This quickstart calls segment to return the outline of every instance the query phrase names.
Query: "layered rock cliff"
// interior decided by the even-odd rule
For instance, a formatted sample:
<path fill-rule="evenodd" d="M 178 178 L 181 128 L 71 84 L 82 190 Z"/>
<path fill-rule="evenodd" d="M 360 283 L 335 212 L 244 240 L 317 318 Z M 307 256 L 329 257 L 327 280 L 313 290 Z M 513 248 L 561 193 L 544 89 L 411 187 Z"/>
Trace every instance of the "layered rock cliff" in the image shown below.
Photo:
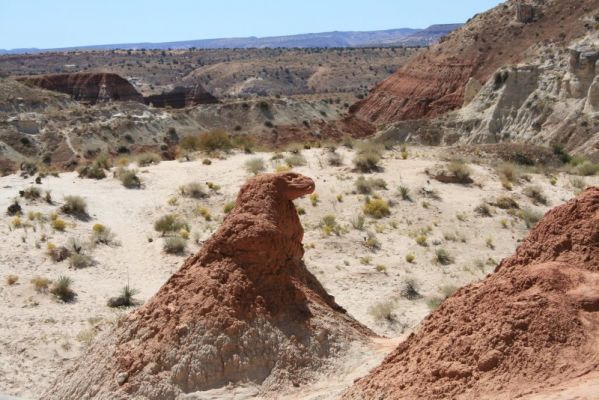
<path fill-rule="evenodd" d="M 594 16 L 599 6 L 599 0 L 510 0 L 484 13 L 475 16 L 466 24 L 426 51 L 419 53 L 393 75 L 376 86 L 367 98 L 353 106 L 352 110 L 358 117 L 377 124 L 437 116 L 463 105 L 466 85 L 471 78 L 485 84 L 492 76 L 496 69 L 504 65 L 518 63 L 526 59 L 531 48 L 540 43 L 566 43 L 585 34 L 590 29 L 594 29 L 595 22 L 586 20 L 584 16 Z"/>

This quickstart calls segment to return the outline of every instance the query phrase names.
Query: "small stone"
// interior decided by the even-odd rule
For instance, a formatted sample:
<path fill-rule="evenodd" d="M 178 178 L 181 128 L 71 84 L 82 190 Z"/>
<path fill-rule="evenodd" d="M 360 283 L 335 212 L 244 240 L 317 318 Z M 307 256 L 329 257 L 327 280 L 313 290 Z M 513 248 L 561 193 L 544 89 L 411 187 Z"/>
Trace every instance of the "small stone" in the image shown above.
<path fill-rule="evenodd" d="M 122 385 L 127 381 L 128 377 L 128 373 L 124 372 L 117 374 L 116 379 L 118 384 L 121 385 Z"/>

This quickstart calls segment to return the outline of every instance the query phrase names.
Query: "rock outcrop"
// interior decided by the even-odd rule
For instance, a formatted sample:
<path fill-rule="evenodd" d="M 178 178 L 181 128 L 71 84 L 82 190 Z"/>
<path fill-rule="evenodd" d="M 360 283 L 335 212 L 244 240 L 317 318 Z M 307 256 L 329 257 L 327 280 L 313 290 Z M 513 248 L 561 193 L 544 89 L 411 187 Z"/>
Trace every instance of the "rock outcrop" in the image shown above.
<path fill-rule="evenodd" d="M 137 91 L 127 80 L 116 74 L 112 73 L 83 73 L 65 73 L 34 76 L 16 77 L 15 79 L 24 83 L 42 88 L 48 90 L 64 93 L 69 95 L 74 99 L 84 103 L 93 104 L 111 101 L 135 101 L 139 102 L 143 101 L 143 97 Z"/>
<path fill-rule="evenodd" d="M 333 357 L 342 354 L 351 342 L 366 340 L 373 333 L 347 315 L 302 263 L 303 249 L 302 244 L 303 230 L 292 200 L 314 191 L 314 181 L 296 173 L 263 174 L 250 180 L 241 189 L 234 209 L 196 255 L 191 257 L 146 304 L 120 320 L 115 330 L 94 344 L 84 357 L 68 370 L 43 397 L 47 399 L 123 399 L 127 398 L 172 399 L 194 392 L 211 389 L 237 382 L 254 382 L 266 389 L 302 384 Z"/>
<path fill-rule="evenodd" d="M 377 85 L 368 97 L 352 106 L 351 110 L 360 118 L 378 124 L 385 124 L 402 120 L 434 117 L 460 107 L 464 102 L 464 89 L 469 79 L 473 78 L 482 83 L 487 82 L 500 66 L 519 63 L 526 58 L 529 50 L 539 43 L 551 42 L 566 43 L 583 35 L 590 26 L 581 18 L 596 11 L 599 6 L 599 0 L 574 0 L 522 1 L 510 0 L 484 13 L 475 16 L 465 25 L 448 35 L 445 40 L 416 55 L 393 75 Z"/>
<path fill-rule="evenodd" d="M 199 84 L 190 87 L 184 86 L 178 86 L 168 92 L 161 94 L 151 95 L 144 98 L 145 103 L 153 105 L 155 107 L 161 107 L 182 108 L 189 107 L 201 104 L 211 104 L 218 103 L 218 99 L 209 93 Z"/>
<path fill-rule="evenodd" d="M 420 328 L 405 341 L 374 370 L 345 393 L 343 399 L 470 399 L 489 398 L 498 399 L 519 398 L 531 393 L 539 394 L 556 386 L 564 387 L 583 376 L 599 372 L 599 225 L 599 188 L 590 188 L 576 198 L 548 212 L 519 247 L 514 255 L 502 261 L 493 274 L 481 282 L 464 287 L 446 301 L 426 319 Z"/>

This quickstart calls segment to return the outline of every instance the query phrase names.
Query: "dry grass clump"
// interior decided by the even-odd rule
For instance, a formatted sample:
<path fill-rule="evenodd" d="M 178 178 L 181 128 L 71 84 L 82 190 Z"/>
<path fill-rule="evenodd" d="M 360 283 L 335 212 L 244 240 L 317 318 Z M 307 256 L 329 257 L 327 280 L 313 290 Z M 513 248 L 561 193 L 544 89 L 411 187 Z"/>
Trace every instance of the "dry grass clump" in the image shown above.
<path fill-rule="evenodd" d="M 381 199 L 366 199 L 363 209 L 364 214 L 369 216 L 373 218 L 380 219 L 386 217 L 390 215 L 389 203 L 385 200 Z"/>
<path fill-rule="evenodd" d="M 234 208 L 236 204 L 234 201 L 233 201 L 225 204 L 223 208 L 223 212 L 226 214 L 230 213 Z"/>
<path fill-rule="evenodd" d="M 341 226 L 337 223 L 335 215 L 329 214 L 323 217 L 320 222 L 319 226 L 324 234 L 328 236 L 334 234 L 338 236 L 341 234 L 342 230 Z"/>
<path fill-rule="evenodd" d="M 448 265 L 454 262 L 454 260 L 445 249 L 441 248 L 435 250 L 435 254 L 433 260 L 434 264 Z"/>
<path fill-rule="evenodd" d="M 107 302 L 107 306 L 112 308 L 125 307 L 129 307 L 135 305 L 136 303 L 134 296 L 140 292 L 138 290 L 131 287 L 128 284 L 122 288 L 118 296 L 110 298 Z"/>
<path fill-rule="evenodd" d="M 359 176 L 355 182 L 356 191 L 361 194 L 371 194 L 374 190 L 379 189 L 383 190 L 387 188 L 387 184 L 385 180 L 381 178 L 366 178 L 363 176 Z"/>
<path fill-rule="evenodd" d="M 52 219 L 51 220 L 50 225 L 54 230 L 62 232 L 63 231 L 66 229 L 66 222 L 63 220 L 57 217 Z"/>
<path fill-rule="evenodd" d="M 306 166 L 307 162 L 304 156 L 300 153 L 295 153 L 297 154 L 292 154 L 286 157 L 285 158 L 284 160 L 287 165 L 291 167 Z"/>
<path fill-rule="evenodd" d="M 165 238 L 163 248 L 166 253 L 171 254 L 182 254 L 185 250 L 188 242 L 184 238 L 176 236 L 172 236 Z"/>
<path fill-rule="evenodd" d="M 591 161 L 586 160 L 578 165 L 577 164 L 576 170 L 577 174 L 583 176 L 591 176 L 596 175 L 599 170 L 599 164 L 592 163 Z"/>
<path fill-rule="evenodd" d="M 542 189 L 538 186 L 532 186 L 532 185 L 524 188 L 522 192 L 525 196 L 529 197 L 533 202 L 534 204 L 538 204 L 547 205 L 547 199 Z"/>
<path fill-rule="evenodd" d="M 463 183 L 467 183 L 471 182 L 471 177 L 470 179 L 471 170 L 463 161 L 459 160 L 454 160 L 447 165 L 447 169 L 449 173 L 456 177 L 459 182 Z"/>
<path fill-rule="evenodd" d="M 78 269 L 82 269 L 87 268 L 93 265 L 93 260 L 90 256 L 80 253 L 75 252 L 71 254 L 68 258 L 70 268 Z"/>
<path fill-rule="evenodd" d="M 37 276 L 33 278 L 32 277 L 31 282 L 35 290 L 40 293 L 46 293 L 51 282 L 50 280 L 44 277 Z"/>
<path fill-rule="evenodd" d="M 409 300 L 416 300 L 422 298 L 422 295 L 418 291 L 418 286 L 415 280 L 410 278 L 404 280 L 400 293 L 401 296 Z"/>
<path fill-rule="evenodd" d="M 351 226 L 355 229 L 360 231 L 364 230 L 365 224 L 365 219 L 363 215 L 359 214 L 351 219 L 350 222 Z"/>
<path fill-rule="evenodd" d="M 17 283 L 19 278 L 17 275 L 11 274 L 5 277 L 6 284 L 10 286 L 11 286 Z"/>
<path fill-rule="evenodd" d="M 215 129 L 196 136 L 187 136 L 181 139 L 179 143 L 180 148 L 186 151 L 202 151 L 208 153 L 213 153 L 219 151 L 227 152 L 234 148 L 234 144 L 227 132 L 221 129 Z"/>
<path fill-rule="evenodd" d="M 28 200 L 36 200 L 40 198 L 41 197 L 41 193 L 40 189 L 34 186 L 32 186 L 20 192 L 21 197 L 22 197 Z"/>
<path fill-rule="evenodd" d="M 52 285 L 50 289 L 50 293 L 51 293 L 56 297 L 64 302 L 68 302 L 73 300 L 76 295 L 76 293 L 72 290 L 71 286 L 73 282 L 69 277 L 65 276 L 60 276 Z"/>
<path fill-rule="evenodd" d="M 381 159 L 384 147 L 380 144 L 369 142 L 363 142 L 358 146 L 357 153 L 353 161 L 354 165 L 359 172 L 366 173 L 380 171 L 381 167 L 379 165 L 380 159 Z"/>
<path fill-rule="evenodd" d="M 184 196 L 192 198 L 199 199 L 207 197 L 208 195 L 203 184 L 199 182 L 191 182 L 187 184 L 179 187 L 179 192 Z"/>
<path fill-rule="evenodd" d="M 367 236 L 364 239 L 364 246 L 371 250 L 377 250 L 381 248 L 381 244 L 375 234 L 371 232 L 367 232 Z"/>
<path fill-rule="evenodd" d="M 119 167 L 114 174 L 116 178 L 120 180 L 123 186 L 130 189 L 135 188 L 140 188 L 142 184 L 141 180 L 137 174 L 137 169 L 130 169 L 122 167 Z"/>
<path fill-rule="evenodd" d="M 189 231 L 189 227 L 187 223 L 181 220 L 177 215 L 173 214 L 166 214 L 155 221 L 154 225 L 154 229 L 162 234 L 163 237 L 167 233 L 177 232 L 184 228 Z"/>
<path fill-rule="evenodd" d="M 518 209 L 519 207 L 518 203 L 511 197 L 509 196 L 500 196 L 495 200 L 494 205 L 499 208 L 504 209 Z"/>
<path fill-rule="evenodd" d="M 388 300 L 383 302 L 378 303 L 372 306 L 368 309 L 368 313 L 372 316 L 375 321 L 383 321 L 385 320 L 392 323 L 395 319 L 393 312 L 396 306 L 395 301 Z"/>
<path fill-rule="evenodd" d="M 343 157 L 333 149 L 333 150 L 329 151 L 327 155 L 327 164 L 330 166 L 342 166 L 343 164 Z"/>
<path fill-rule="evenodd" d="M 93 225 L 92 229 L 91 240 L 92 244 L 103 244 L 107 245 L 118 244 L 115 240 L 115 234 L 111 230 L 111 229 L 101 224 L 98 223 Z"/>
<path fill-rule="evenodd" d="M 315 207 L 317 206 L 320 200 L 319 199 L 319 195 L 316 193 L 312 193 L 311 195 L 310 193 L 309 199 L 311 203 L 312 206 Z"/>
<path fill-rule="evenodd" d="M 415 260 L 415 255 L 411 253 L 408 253 L 405 257 L 406 262 L 411 263 L 413 263 Z M 426 241 L 426 238 L 425 239 Z"/>
<path fill-rule="evenodd" d="M 529 208 L 524 208 L 518 212 L 517 216 L 523 220 L 527 228 L 532 228 L 542 218 L 544 214 L 540 211 Z"/>
<path fill-rule="evenodd" d="M 96 179 L 97 180 L 103 179 L 106 177 L 106 173 L 102 167 L 96 163 L 92 163 L 80 167 L 77 171 L 80 178 Z"/>
<path fill-rule="evenodd" d="M 75 216 L 79 218 L 87 217 L 87 203 L 82 197 L 78 196 L 68 195 L 70 196 L 65 196 L 63 205 L 60 210 L 66 214 Z"/>
<path fill-rule="evenodd" d="M 151 152 L 145 152 L 147 153 L 142 153 L 137 156 L 136 159 L 138 166 L 143 167 L 155 164 L 159 164 L 162 160 L 161 156 L 159 154 Z"/>
<path fill-rule="evenodd" d="M 50 258 L 54 262 L 59 262 L 64 260 L 68 258 L 72 253 L 66 247 L 62 246 L 57 246 L 53 243 L 49 242 L 47 245 L 47 249 L 46 253 Z"/>
<path fill-rule="evenodd" d="M 266 169 L 264 160 L 262 158 L 256 157 L 258 158 L 253 158 L 245 162 L 245 167 L 246 171 L 252 174 L 256 175 L 260 172 L 264 171 Z"/>
<path fill-rule="evenodd" d="M 487 203 L 483 202 L 475 208 L 474 211 L 481 216 L 486 217 L 488 217 L 492 216 L 492 209 Z"/>
<path fill-rule="evenodd" d="M 410 189 L 406 186 L 400 185 L 398 189 L 400 195 L 403 201 L 412 201 L 412 199 L 410 193 Z"/>

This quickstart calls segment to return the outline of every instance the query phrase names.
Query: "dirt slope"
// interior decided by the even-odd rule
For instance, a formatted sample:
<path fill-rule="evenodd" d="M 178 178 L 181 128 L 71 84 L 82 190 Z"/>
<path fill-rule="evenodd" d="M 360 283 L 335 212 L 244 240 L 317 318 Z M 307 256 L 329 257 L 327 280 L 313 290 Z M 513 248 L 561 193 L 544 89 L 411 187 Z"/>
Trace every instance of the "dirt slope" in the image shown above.
<path fill-rule="evenodd" d="M 494 273 L 482 282 L 464 287 L 442 304 L 440 308 L 426 319 L 421 328 L 398 347 L 383 363 L 344 394 L 344 399 L 468 399 L 489 398 L 500 399 L 551 391 L 552 387 L 563 384 L 599 370 L 599 228 L 599 188 L 590 188 L 573 200 L 548 212 L 519 247 L 514 255 L 502 261 Z"/>
<path fill-rule="evenodd" d="M 242 187 L 234 209 L 196 255 L 189 258 L 151 300 L 119 322 L 115 331 L 94 345 L 75 367 L 66 372 L 43 398 L 64 399 L 80 399 L 87 396 L 99 399 L 121 399 L 139 396 L 149 399 L 174 399 L 182 394 L 221 387 L 231 382 L 252 382 L 263 385 L 264 389 L 279 389 L 307 381 L 329 358 L 341 354 L 350 342 L 363 341 L 374 334 L 347 315 L 303 264 L 302 228 L 292 200 L 312 192 L 315 186 L 311 179 L 295 173 L 259 175 Z"/>
<path fill-rule="evenodd" d="M 503 65 L 521 62 L 527 55 L 527 50 L 536 44 L 548 41 L 566 43 L 584 34 L 590 25 L 581 20 L 582 16 L 596 12 L 599 5 L 599 0 L 555 0 L 545 1 L 535 0 L 523 1 L 510 0 L 484 13 L 475 16 L 464 26 L 448 35 L 445 40 L 416 55 L 393 75 L 377 85 L 366 99 L 355 104 L 352 109 L 359 118 L 379 124 L 439 115 L 463 105 L 465 87 L 469 79 L 473 78 L 482 83 L 486 82 L 497 68 Z"/>

